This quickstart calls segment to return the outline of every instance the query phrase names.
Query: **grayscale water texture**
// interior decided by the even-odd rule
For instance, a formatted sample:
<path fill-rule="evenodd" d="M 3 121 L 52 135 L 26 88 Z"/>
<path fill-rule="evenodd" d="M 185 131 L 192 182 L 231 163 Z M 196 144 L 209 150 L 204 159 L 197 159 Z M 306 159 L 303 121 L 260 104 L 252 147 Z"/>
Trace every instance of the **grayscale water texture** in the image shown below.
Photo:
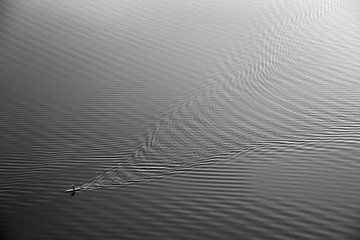
<path fill-rule="evenodd" d="M 0 239 L 317 239 L 360 239 L 360 2 L 356 0 L 232 0 L 183 1 L 157 0 L 138 1 L 130 0 L 87 1 L 73 0 L 1 0 L 0 8 Z M 74 183 L 83 189 L 72 197 L 63 192 Z"/>

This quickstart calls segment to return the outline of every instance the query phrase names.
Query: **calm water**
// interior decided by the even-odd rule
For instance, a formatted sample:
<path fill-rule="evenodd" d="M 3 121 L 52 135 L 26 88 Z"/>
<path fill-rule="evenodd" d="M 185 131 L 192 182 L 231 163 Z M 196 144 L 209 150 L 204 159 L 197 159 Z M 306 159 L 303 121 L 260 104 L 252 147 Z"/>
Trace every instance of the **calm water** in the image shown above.
<path fill-rule="evenodd" d="M 224 1 L 157 1 L 3 0 L 0 4 L 0 158 L 0 239 L 358 239 L 360 231 L 360 2 L 355 0 L 312 1 L 308 0 Z M 86 189 L 71 197 L 63 192 L 73 183 Z"/>

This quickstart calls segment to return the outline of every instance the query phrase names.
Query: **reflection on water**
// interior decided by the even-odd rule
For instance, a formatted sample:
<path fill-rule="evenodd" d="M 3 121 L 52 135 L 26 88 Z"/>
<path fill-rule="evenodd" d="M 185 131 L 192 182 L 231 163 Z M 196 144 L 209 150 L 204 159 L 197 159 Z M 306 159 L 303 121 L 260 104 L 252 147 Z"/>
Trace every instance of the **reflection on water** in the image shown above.
<path fill-rule="evenodd" d="M 172 2 L 162 1 L 115 1 L 86 3 L 82 1 L 16 1 L 0 2 L 1 102 L 1 155 L 0 172 L 5 180 L 0 183 L 2 218 L 0 225 L 6 239 L 91 239 L 123 237 L 127 239 L 221 238 L 308 239 L 353 239 L 359 234 L 357 227 L 360 212 L 357 204 L 359 197 L 356 187 L 359 183 L 359 103 L 359 22 L 357 1 L 270 1 L 259 3 L 251 1 Z M 64 189 L 69 188 L 74 182 L 89 190 L 108 187 L 97 191 L 80 192 L 72 198 L 64 194 Z"/>

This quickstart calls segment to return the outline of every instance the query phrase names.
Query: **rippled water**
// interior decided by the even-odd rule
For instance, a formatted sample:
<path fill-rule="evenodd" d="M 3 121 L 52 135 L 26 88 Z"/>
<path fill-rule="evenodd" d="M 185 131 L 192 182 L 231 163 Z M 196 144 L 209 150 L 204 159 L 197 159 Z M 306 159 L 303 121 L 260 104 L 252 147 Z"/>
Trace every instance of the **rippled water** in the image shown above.
<path fill-rule="evenodd" d="M 0 177 L 1 239 L 281 239 L 355 239 L 359 236 L 360 132 L 360 27 L 359 2 L 342 0 L 324 1 L 121 1 L 92 1 L 6 0 L 0 2 L 0 75 L 1 79 L 0 146 L 1 150 Z M 73 183 L 85 189 L 72 197 L 63 193 Z"/>

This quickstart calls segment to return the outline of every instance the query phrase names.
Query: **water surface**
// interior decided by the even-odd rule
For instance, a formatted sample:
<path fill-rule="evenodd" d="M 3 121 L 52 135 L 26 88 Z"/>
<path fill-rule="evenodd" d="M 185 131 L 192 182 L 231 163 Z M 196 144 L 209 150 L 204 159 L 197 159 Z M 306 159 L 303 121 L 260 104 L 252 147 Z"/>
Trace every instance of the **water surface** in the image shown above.
<path fill-rule="evenodd" d="M 360 107 L 359 62 L 360 58 L 359 3 L 355 1 L 160 1 L 76 1 L 22 0 L 8 1 L 0 1 L 0 75 L 1 79 L 0 146 L 1 150 L 0 176 L 1 239 L 10 239 L 341 239 L 357 239 L 360 211 L 359 205 Z M 72 184 L 80 185 L 92 191 L 82 191 L 72 197 L 62 192 Z"/>

